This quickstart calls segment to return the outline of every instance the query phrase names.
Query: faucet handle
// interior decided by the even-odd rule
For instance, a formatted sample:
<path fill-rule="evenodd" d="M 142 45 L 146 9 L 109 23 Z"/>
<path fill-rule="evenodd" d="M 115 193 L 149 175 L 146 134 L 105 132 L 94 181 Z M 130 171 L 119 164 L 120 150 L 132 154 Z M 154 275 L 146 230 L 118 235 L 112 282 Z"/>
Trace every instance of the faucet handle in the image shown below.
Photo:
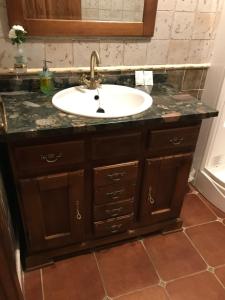
<path fill-rule="evenodd" d="M 87 79 L 87 75 L 86 74 L 82 74 L 79 81 L 81 82 L 79 83 L 86 85 L 87 87 L 90 83 L 91 82 Z"/>

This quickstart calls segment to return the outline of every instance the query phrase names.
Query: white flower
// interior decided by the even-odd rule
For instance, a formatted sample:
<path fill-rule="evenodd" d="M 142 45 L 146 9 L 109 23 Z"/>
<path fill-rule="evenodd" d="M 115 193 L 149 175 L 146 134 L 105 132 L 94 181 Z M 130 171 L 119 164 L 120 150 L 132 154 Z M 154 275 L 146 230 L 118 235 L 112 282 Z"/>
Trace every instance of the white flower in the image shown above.
<path fill-rule="evenodd" d="M 10 39 L 15 39 L 17 36 L 15 32 L 15 29 L 11 28 L 13 29 L 10 29 L 8 36 Z"/>
<path fill-rule="evenodd" d="M 12 29 L 21 31 L 26 32 L 23 27 L 24 26 L 18 25 L 14 25 L 12 28 Z"/>

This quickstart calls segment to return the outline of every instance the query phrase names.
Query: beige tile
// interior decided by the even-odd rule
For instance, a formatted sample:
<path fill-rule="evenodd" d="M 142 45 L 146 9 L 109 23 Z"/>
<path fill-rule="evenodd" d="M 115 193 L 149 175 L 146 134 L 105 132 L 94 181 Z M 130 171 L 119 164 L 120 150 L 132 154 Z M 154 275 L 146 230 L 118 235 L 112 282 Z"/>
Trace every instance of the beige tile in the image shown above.
<path fill-rule="evenodd" d="M 127 1 L 125 0 L 124 3 L 123 9 L 125 10 L 132 11 L 143 11 L 144 3 L 144 1 L 142 0 L 131 0 Z"/>
<path fill-rule="evenodd" d="M 12 68 L 14 64 L 14 54 L 16 47 L 12 45 L 9 41 L 2 38 L 0 38 L 0 68 Z"/>
<path fill-rule="evenodd" d="M 200 12 L 216 12 L 217 10 L 217 2 L 219 1 L 215 0 L 199 0 L 198 6 L 197 10 Z"/>
<path fill-rule="evenodd" d="M 147 52 L 147 57 L 146 64 L 150 65 L 161 64 L 166 64 L 167 62 L 169 46 L 169 40 L 152 40 L 148 43 Z"/>
<path fill-rule="evenodd" d="M 156 23 L 155 28 L 154 39 L 170 39 L 171 33 L 172 24 L 173 20 L 173 12 L 171 11 L 158 11 L 156 17 Z"/>
<path fill-rule="evenodd" d="M 142 22 L 143 18 L 143 12 L 137 11 L 128 11 L 124 10 L 123 13 L 123 19 L 122 19 L 123 21 L 132 22 Z"/>
<path fill-rule="evenodd" d="M 176 11 L 195 11 L 197 4 L 198 0 L 177 0 L 176 9 Z"/>
<path fill-rule="evenodd" d="M 83 41 L 74 42 L 73 45 L 74 64 L 77 67 L 88 67 L 90 64 L 90 60 L 91 52 L 95 50 L 99 52 L 100 48 L 100 44 L 99 41 L 88 41 L 83 40 Z"/>
<path fill-rule="evenodd" d="M 114 41 L 109 41 L 111 42 L 100 42 L 100 51 L 101 65 L 104 66 L 112 66 L 123 65 L 123 61 L 124 45 L 123 43 Z"/>
<path fill-rule="evenodd" d="M 111 10 L 112 6 L 112 2 L 114 1 L 110 0 L 99 0 L 99 7 L 100 9 Z"/>
<path fill-rule="evenodd" d="M 113 0 L 113 7 L 111 7 L 115 10 L 123 10 L 123 0 Z"/>
<path fill-rule="evenodd" d="M 72 43 L 68 43 L 63 41 L 60 42 L 58 41 L 54 42 L 48 43 L 45 45 L 46 56 L 46 59 L 52 61 L 51 67 L 69 67 L 73 66 L 73 58 L 72 47 Z"/>
<path fill-rule="evenodd" d="M 190 12 L 176 12 L 174 17 L 174 21 L 172 31 L 172 38 L 177 39 L 190 39 L 192 35 L 193 27 L 194 22 L 195 14 Z"/>
<path fill-rule="evenodd" d="M 217 9 L 218 12 L 221 12 L 224 6 L 224 0 L 218 0 L 218 4 Z"/>
<path fill-rule="evenodd" d="M 147 48 L 147 43 L 145 42 L 141 42 L 138 41 L 134 42 L 129 42 L 124 44 L 124 65 L 130 66 L 135 65 L 144 65 L 146 64 Z"/>
<path fill-rule="evenodd" d="M 212 35 L 212 39 L 215 39 L 217 34 L 218 27 L 220 22 L 221 14 L 219 11 L 216 15 L 214 24 L 213 29 Z"/>
<path fill-rule="evenodd" d="M 168 63 L 170 64 L 174 64 L 187 63 L 188 59 L 189 47 L 189 41 L 185 40 L 171 40 L 170 42 L 168 58 Z"/>
<path fill-rule="evenodd" d="M 195 39 L 210 39 L 212 36 L 216 13 L 197 13 L 194 27 L 193 36 L 192 38 Z"/>
<path fill-rule="evenodd" d="M 114 8 L 111 12 L 111 21 L 122 21 L 123 19 L 123 11 L 121 10 L 114 10 Z"/>
<path fill-rule="evenodd" d="M 174 10 L 176 5 L 176 0 L 158 0 L 158 8 L 156 9 L 161 10 Z"/>
<path fill-rule="evenodd" d="M 99 20 L 99 9 L 91 8 L 86 8 L 82 10 L 82 18 L 85 20 Z"/>
<path fill-rule="evenodd" d="M 211 41 L 209 40 L 193 40 L 191 41 L 190 42 L 190 46 L 188 62 L 191 63 L 207 63 L 209 60 L 209 53 L 211 45 Z"/>
<path fill-rule="evenodd" d="M 26 42 L 24 45 L 24 49 L 27 57 L 27 62 L 28 68 L 41 68 L 43 65 L 43 61 L 45 58 L 45 49 L 44 42 L 40 41 L 34 41 L 30 42 Z M 51 68 L 51 65 L 50 66 Z"/>
<path fill-rule="evenodd" d="M 82 0 L 82 7 L 89 8 L 98 8 L 99 6 L 99 0 Z"/>
<path fill-rule="evenodd" d="M 8 36 L 9 29 L 8 22 L 7 13 L 5 5 L 2 3 L 0 3 L 0 38 L 3 37 L 7 38 Z"/>

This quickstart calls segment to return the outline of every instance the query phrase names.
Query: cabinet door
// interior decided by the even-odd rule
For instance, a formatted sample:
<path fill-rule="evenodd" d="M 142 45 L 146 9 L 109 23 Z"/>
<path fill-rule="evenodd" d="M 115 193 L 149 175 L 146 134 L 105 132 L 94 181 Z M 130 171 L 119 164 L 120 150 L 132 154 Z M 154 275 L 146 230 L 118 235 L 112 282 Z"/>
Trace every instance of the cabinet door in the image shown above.
<path fill-rule="evenodd" d="M 63 246 L 76 242 L 80 242 L 83 238 L 83 222 L 84 218 L 83 213 L 84 199 L 83 195 L 84 191 L 83 177 L 83 171 L 77 171 L 75 172 L 65 173 L 22 180 L 20 182 L 22 207 L 23 213 L 24 225 L 27 235 L 28 248 L 32 251 L 34 251 Z"/>
<path fill-rule="evenodd" d="M 192 154 L 183 154 L 181 155 L 170 156 L 150 159 L 147 158 L 144 173 L 144 182 L 142 194 L 140 213 L 141 222 L 147 225 L 148 224 L 156 223 L 161 221 L 179 217 L 185 192 L 192 160 Z"/>

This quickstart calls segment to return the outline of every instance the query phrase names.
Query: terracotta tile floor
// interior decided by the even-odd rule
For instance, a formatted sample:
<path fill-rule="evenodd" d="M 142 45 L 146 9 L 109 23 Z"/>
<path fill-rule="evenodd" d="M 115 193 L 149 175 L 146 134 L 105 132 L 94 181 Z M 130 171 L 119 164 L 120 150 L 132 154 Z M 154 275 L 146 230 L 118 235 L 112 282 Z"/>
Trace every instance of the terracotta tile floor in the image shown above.
<path fill-rule="evenodd" d="M 181 216 L 184 222 L 182 232 L 165 235 L 156 234 L 140 240 L 90 254 L 78 256 L 70 259 L 59 261 L 55 265 L 31 272 L 25 273 L 25 300 L 105 300 L 109 299 L 128 300 L 225 300 L 225 213 L 221 212 L 194 190 L 193 188 L 185 198 Z"/>

